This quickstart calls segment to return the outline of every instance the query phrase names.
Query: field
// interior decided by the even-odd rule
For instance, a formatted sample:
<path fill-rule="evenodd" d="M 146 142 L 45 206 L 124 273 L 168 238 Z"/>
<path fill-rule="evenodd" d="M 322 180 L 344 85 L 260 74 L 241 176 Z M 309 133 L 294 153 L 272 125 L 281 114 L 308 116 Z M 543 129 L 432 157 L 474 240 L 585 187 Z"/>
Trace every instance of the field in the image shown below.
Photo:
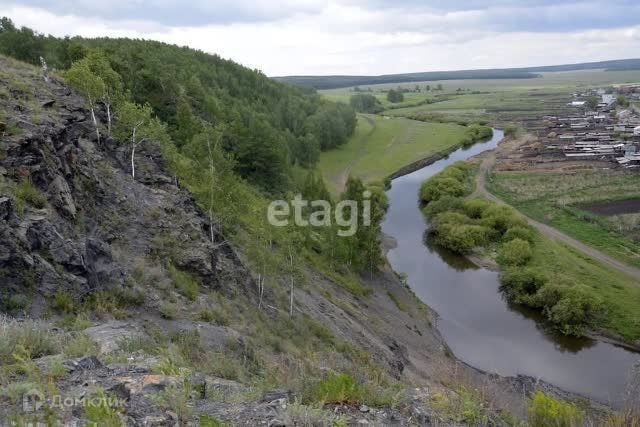
<path fill-rule="evenodd" d="M 550 225 L 630 265 L 640 266 L 640 228 L 637 214 L 603 216 L 588 212 L 584 206 L 594 202 L 640 198 L 640 175 L 634 172 L 610 171 L 585 171 L 572 174 L 560 173 L 497 172 L 492 175 L 487 185 L 490 191 L 532 218 Z"/>
<path fill-rule="evenodd" d="M 371 89 L 386 108 L 394 107 L 382 113 L 386 115 L 423 119 L 431 119 L 452 121 L 487 121 L 498 124 L 530 120 L 541 115 L 564 111 L 572 93 L 583 88 L 616 84 L 640 82 L 640 71 L 615 71 L 587 70 L 585 71 L 557 72 L 541 73 L 542 77 L 533 79 L 503 79 L 434 81 L 413 83 L 362 86 L 363 91 Z M 386 101 L 386 91 L 392 88 L 402 87 L 413 91 L 416 85 L 422 87 L 422 92 L 405 93 L 405 102 L 400 104 L 391 104 Z M 353 88 L 320 91 L 323 95 L 330 99 L 347 102 L 353 93 Z M 435 87 L 442 84 L 443 91 L 424 91 L 426 84 Z M 417 104 L 428 99 L 438 102 Z"/>
<path fill-rule="evenodd" d="M 382 180 L 402 167 L 434 154 L 448 150 L 460 144 L 465 134 L 465 127 L 454 124 L 428 123 L 402 118 L 388 118 L 372 115 L 359 115 L 355 135 L 343 146 L 321 154 L 319 167 L 332 192 L 336 194 L 341 192 L 350 173 L 368 182 Z"/>

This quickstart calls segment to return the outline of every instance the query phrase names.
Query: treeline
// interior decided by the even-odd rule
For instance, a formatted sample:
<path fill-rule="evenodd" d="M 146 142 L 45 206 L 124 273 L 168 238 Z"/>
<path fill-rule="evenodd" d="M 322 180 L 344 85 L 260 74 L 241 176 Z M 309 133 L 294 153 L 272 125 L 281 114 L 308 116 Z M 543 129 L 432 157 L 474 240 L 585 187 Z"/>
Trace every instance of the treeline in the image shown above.
<path fill-rule="evenodd" d="M 109 39 L 57 38 L 40 34 L 28 28 L 16 28 L 9 19 L 0 19 L 0 53 L 37 65 L 43 56 L 50 69 L 64 70 L 93 51 L 100 51 L 111 68 L 119 75 L 127 98 L 140 105 L 149 104 L 155 115 L 166 124 L 173 142 L 179 147 L 188 144 L 193 137 L 202 131 L 202 122 L 217 126 L 223 125 L 222 144 L 225 151 L 235 158 L 235 171 L 253 184 L 270 193 L 281 193 L 292 188 L 292 169 L 295 164 L 309 168 L 316 164 L 320 151 L 333 148 L 345 143 L 354 130 L 356 123 L 355 113 L 349 105 L 323 101 L 314 91 L 284 85 L 268 78 L 259 71 L 248 69 L 228 60 L 191 49 L 150 41 L 123 39 Z"/>
<path fill-rule="evenodd" d="M 511 207 L 480 199 L 464 199 L 471 193 L 474 167 L 466 162 L 457 162 L 422 183 L 419 197 L 424 205 L 423 211 L 431 223 L 430 233 L 438 244 L 460 254 L 467 254 L 480 247 L 495 248 L 497 262 L 502 269 L 501 288 L 505 296 L 511 301 L 541 310 L 548 320 L 564 334 L 580 336 L 601 324 L 605 314 L 604 303 L 584 286 L 561 274 L 549 274 L 533 262 L 537 245 L 544 244 L 536 230 L 527 224 L 527 220 Z"/>
<path fill-rule="evenodd" d="M 446 80 L 479 79 L 510 79 L 533 78 L 540 76 L 528 71 L 509 69 L 495 69 L 493 70 L 469 70 L 415 73 L 374 76 L 289 76 L 277 77 L 276 79 L 280 81 L 304 87 L 309 87 L 317 89 L 331 89 L 355 86 L 396 83 L 416 82 Z"/>

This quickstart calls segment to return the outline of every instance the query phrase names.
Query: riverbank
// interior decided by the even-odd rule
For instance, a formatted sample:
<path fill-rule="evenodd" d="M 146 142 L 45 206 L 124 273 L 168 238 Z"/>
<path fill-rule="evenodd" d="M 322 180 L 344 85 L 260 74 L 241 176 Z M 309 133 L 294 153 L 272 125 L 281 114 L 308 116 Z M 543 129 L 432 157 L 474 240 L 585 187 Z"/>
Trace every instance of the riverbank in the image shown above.
<path fill-rule="evenodd" d="M 498 133 L 490 142 L 477 144 L 469 149 L 453 151 L 448 157 L 433 156 L 430 163 L 421 169 L 408 173 L 409 166 L 393 174 L 396 178 L 388 192 L 390 208 L 381 231 L 395 239 L 396 246 L 387 248 L 387 258 L 390 268 L 399 273 L 416 297 L 425 302 L 437 316 L 436 326 L 449 351 L 459 360 L 484 372 L 496 373 L 505 378 L 515 378 L 521 375 L 537 378 L 576 396 L 583 396 L 591 401 L 620 406 L 623 402 L 610 396 L 621 396 L 626 384 L 628 367 L 632 366 L 637 358 L 620 348 L 604 342 L 558 336 L 540 325 L 538 315 L 505 303 L 499 289 L 498 273 L 480 267 L 466 258 L 457 256 L 425 242 L 423 235 L 427 225 L 418 205 L 417 198 L 419 185 L 425 179 L 458 160 L 464 160 L 496 147 L 502 135 Z M 598 368 L 605 359 L 612 367 L 605 372 Z M 416 169 L 416 163 L 409 168 Z"/>

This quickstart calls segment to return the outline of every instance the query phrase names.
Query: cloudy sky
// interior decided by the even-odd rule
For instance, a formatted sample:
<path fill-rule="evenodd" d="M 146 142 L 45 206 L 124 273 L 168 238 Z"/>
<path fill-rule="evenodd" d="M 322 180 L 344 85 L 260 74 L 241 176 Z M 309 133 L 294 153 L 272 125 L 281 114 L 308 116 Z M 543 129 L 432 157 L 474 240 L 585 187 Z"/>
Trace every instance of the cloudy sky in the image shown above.
<path fill-rule="evenodd" d="M 272 75 L 309 74 L 379 74 L 477 68 L 533 66 L 640 57 L 640 0 L 593 0 L 467 0 L 181 0 L 0 0 L 0 15 L 9 16 L 15 23 L 55 35 L 118 36 L 152 39 L 188 46 L 220 55 Z"/>

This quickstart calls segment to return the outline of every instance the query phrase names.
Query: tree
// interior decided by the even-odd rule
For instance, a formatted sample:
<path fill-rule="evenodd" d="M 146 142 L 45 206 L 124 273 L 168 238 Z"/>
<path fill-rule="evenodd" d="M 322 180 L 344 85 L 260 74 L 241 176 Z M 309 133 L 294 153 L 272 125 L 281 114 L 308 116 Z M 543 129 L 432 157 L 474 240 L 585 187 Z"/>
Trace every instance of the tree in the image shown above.
<path fill-rule="evenodd" d="M 443 89 L 443 85 L 439 83 L 436 88 L 438 91 L 442 91 Z"/>
<path fill-rule="evenodd" d="M 622 107 L 625 108 L 629 106 L 629 102 L 627 98 L 623 95 L 619 95 L 617 98 L 617 104 Z"/>
<path fill-rule="evenodd" d="M 153 116 L 153 111 L 150 105 L 146 104 L 142 106 L 131 102 L 124 102 L 119 110 L 117 122 L 114 131 L 115 137 L 122 142 L 129 140 L 131 148 L 131 177 L 135 179 L 135 156 L 136 148 L 141 144 L 147 141 L 154 141 L 163 142 L 167 140 L 166 125 Z"/>
<path fill-rule="evenodd" d="M 591 96 L 586 99 L 586 104 L 585 104 L 589 109 L 594 110 L 596 109 L 599 103 L 599 98 L 596 96 Z"/>
<path fill-rule="evenodd" d="M 399 90 L 390 89 L 387 93 L 387 100 L 392 103 L 396 103 L 403 102 L 404 100 L 404 94 Z"/>
<path fill-rule="evenodd" d="M 355 94 L 350 97 L 350 104 L 353 109 L 358 112 L 368 113 L 372 113 L 374 114 L 379 112 L 383 109 L 381 104 L 377 97 L 371 94 L 363 94 Z"/>
<path fill-rule="evenodd" d="M 101 51 L 93 50 L 82 60 L 87 62 L 89 70 L 103 82 L 102 88 L 102 92 L 99 96 L 99 100 L 104 104 L 107 114 L 107 127 L 108 135 L 111 136 L 112 132 L 112 110 L 114 106 L 124 101 L 124 89 L 122 80 L 119 74 L 114 70 L 106 57 Z"/>
<path fill-rule="evenodd" d="M 95 113 L 95 104 L 99 97 L 103 95 L 105 91 L 105 83 L 100 77 L 91 71 L 88 61 L 82 60 L 74 63 L 69 70 L 65 73 L 65 77 L 68 83 L 79 91 L 86 99 L 88 103 L 96 133 L 98 141 L 100 143 L 100 133 Z"/>

